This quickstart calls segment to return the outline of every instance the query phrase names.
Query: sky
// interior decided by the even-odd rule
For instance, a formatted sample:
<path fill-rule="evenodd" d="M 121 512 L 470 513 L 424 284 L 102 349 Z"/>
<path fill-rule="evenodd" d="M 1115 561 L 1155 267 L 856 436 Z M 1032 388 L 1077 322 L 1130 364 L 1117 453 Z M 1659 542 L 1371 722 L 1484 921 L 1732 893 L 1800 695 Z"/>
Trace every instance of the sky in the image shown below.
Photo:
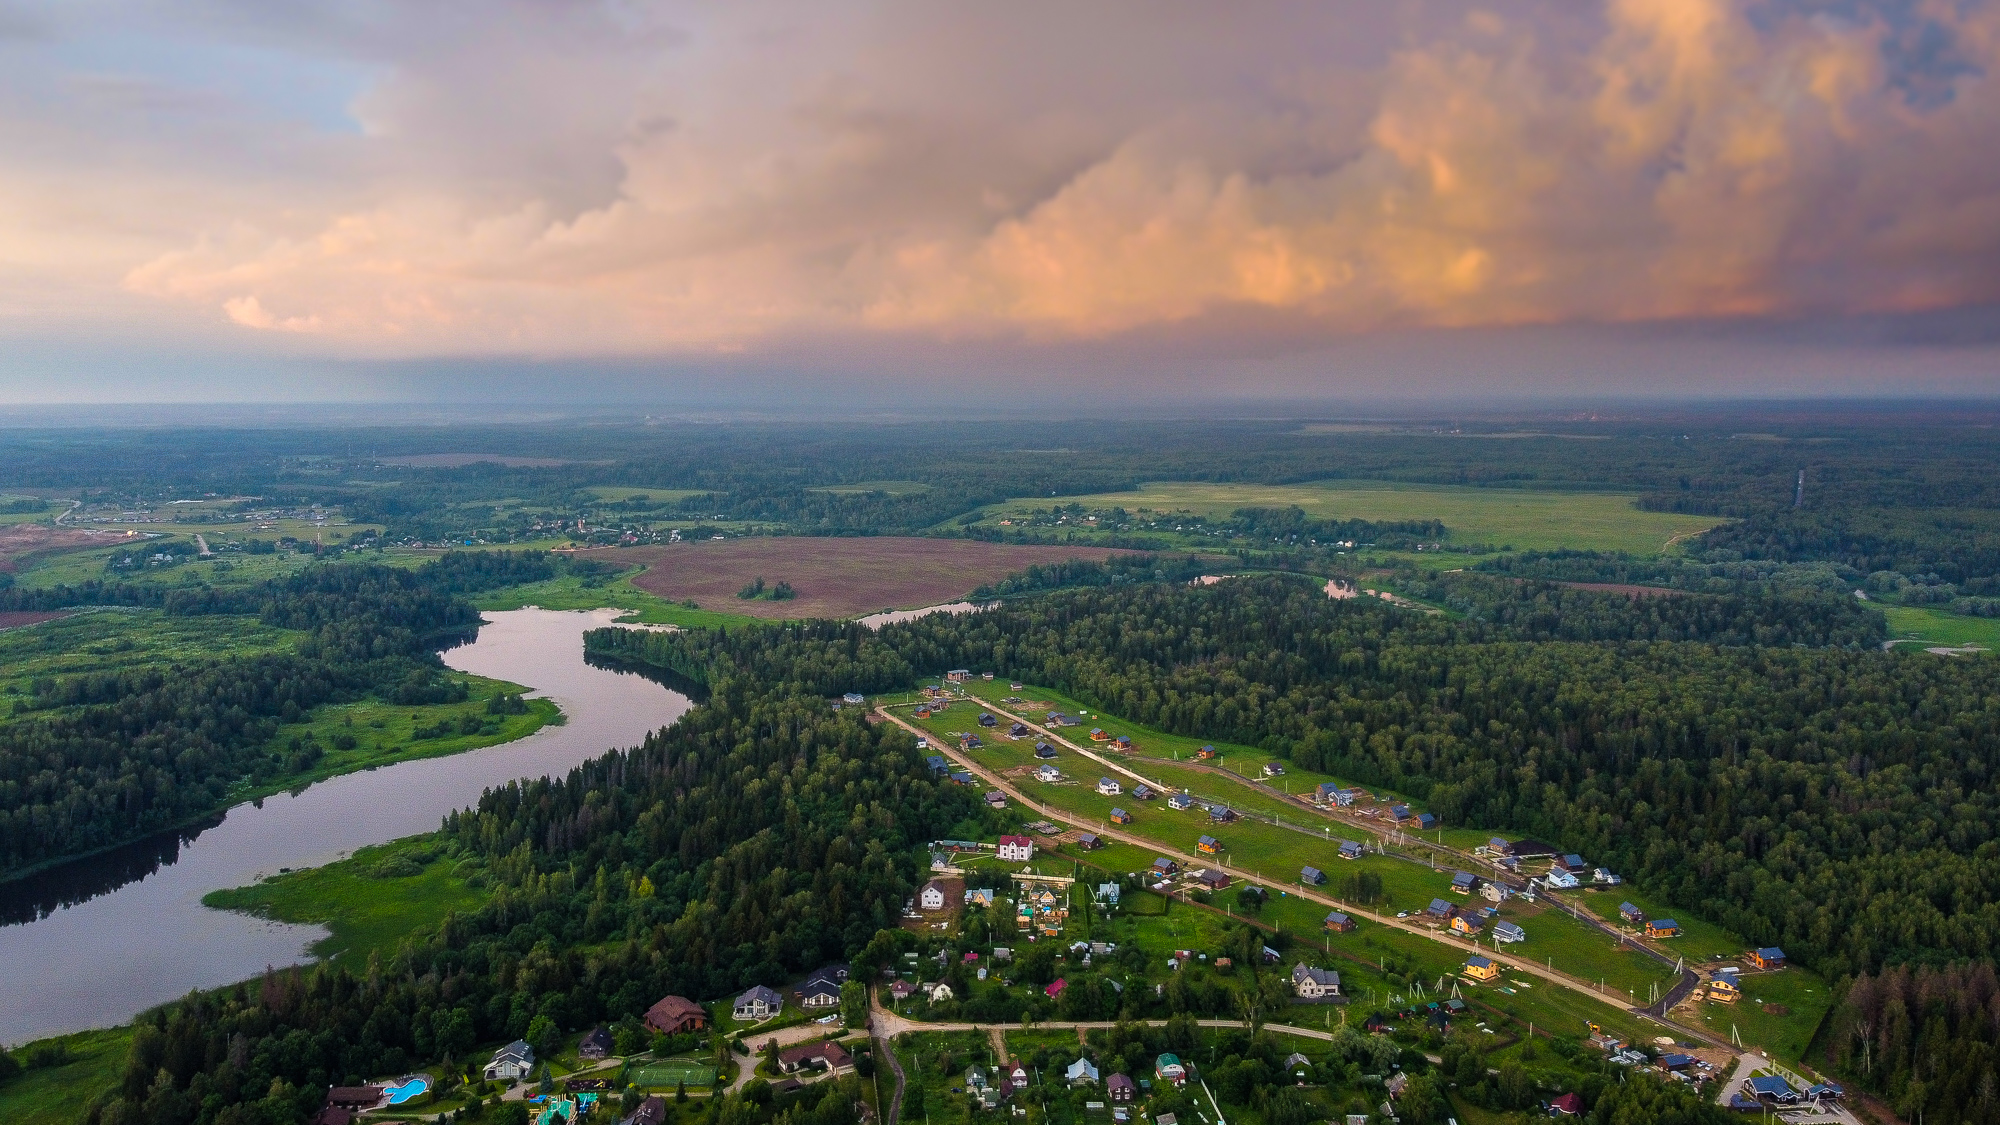
<path fill-rule="evenodd" d="M 673 4 L 632 1 L 0 0 L 0 402 L 638 400 L 880 405 L 918 400 L 1182 403 L 1384 397 L 1472 399 L 2000 394 L 2000 0 L 1324 0 L 1228 4 L 1159 0 Z"/>

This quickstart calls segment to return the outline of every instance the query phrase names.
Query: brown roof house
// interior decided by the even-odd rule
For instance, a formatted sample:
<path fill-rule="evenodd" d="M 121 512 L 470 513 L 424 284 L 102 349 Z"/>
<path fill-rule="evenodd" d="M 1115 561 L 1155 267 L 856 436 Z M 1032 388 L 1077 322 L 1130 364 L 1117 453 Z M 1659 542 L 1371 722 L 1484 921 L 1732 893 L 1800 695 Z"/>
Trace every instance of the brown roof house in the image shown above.
<path fill-rule="evenodd" d="M 657 1033 L 674 1034 L 706 1028 L 708 1017 L 706 1011 L 699 1005 L 683 997 L 670 995 L 656 1002 L 646 1013 L 643 1022 L 647 1028 Z"/>
<path fill-rule="evenodd" d="M 853 1066 L 853 1059 L 849 1052 L 837 1042 L 824 1041 L 797 1045 L 778 1053 L 778 1065 L 786 1074 L 807 1068 L 830 1070 L 837 1070 Z"/>
<path fill-rule="evenodd" d="M 331 1087 L 328 1092 L 326 1104 L 329 1108 L 350 1111 L 372 1109 L 382 1100 L 384 1087 L 377 1085 L 354 1086 Z"/>

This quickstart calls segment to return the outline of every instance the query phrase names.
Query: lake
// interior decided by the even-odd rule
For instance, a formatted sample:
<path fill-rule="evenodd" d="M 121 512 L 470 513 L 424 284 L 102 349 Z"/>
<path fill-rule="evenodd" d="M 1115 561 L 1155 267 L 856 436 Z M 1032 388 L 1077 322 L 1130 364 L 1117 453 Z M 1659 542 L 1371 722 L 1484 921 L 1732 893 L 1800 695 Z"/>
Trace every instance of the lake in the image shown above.
<path fill-rule="evenodd" d="M 323 928 L 283 924 L 200 906 L 200 899 L 212 890 L 244 885 L 284 868 L 312 867 L 340 858 L 360 847 L 435 829 L 447 813 L 474 803 L 484 790 L 518 778 L 558 775 L 611 749 L 632 746 L 688 709 L 688 697 L 638 675 L 586 665 L 582 633 L 610 623 L 621 611 L 564 612 L 524 609 L 489 613 L 474 642 L 443 653 L 445 663 L 458 670 L 524 685 L 559 704 L 568 720 L 517 741 L 448 757 L 405 762 L 333 778 L 302 790 L 236 806 L 215 820 L 71 863 L 0 887 L 0 960 L 9 982 L 0 992 L 0 1045 L 124 1022 L 142 1010 L 200 988 L 219 986 L 257 975 L 267 966 L 300 963 Z"/>

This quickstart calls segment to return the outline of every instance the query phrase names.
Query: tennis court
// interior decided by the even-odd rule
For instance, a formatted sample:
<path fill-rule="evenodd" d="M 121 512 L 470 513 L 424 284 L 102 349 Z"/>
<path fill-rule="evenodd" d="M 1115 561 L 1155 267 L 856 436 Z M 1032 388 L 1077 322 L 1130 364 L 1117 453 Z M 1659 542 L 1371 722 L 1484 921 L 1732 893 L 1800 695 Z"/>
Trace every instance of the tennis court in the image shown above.
<path fill-rule="evenodd" d="M 716 1067 L 693 1060 L 670 1059 L 633 1065 L 628 1072 L 627 1081 L 642 1087 L 671 1087 L 684 1083 L 691 1088 L 713 1086 L 716 1076 Z"/>

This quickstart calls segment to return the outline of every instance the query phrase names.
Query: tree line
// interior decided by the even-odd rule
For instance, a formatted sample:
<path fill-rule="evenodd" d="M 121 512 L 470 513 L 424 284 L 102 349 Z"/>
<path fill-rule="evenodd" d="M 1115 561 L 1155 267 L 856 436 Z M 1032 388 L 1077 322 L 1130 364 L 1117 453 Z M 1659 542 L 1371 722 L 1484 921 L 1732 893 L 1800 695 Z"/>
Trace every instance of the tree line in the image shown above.
<path fill-rule="evenodd" d="M 460 593 L 553 571 L 548 555 L 448 554 L 416 570 L 355 562 L 313 566 L 293 575 L 235 588 L 166 588 L 152 583 L 96 583 L 0 593 L 7 608 L 40 609 L 103 604 L 152 606 L 174 615 L 241 614 L 302 634 L 293 652 L 190 665 L 180 663 L 43 680 L 0 727 L 0 877 L 172 827 L 218 807 L 241 780 L 269 783 L 313 764 L 270 744 L 280 725 L 298 721 L 316 707 L 371 695 L 411 706 L 464 697 L 444 677 L 435 649 L 477 631 L 478 614 Z"/>

